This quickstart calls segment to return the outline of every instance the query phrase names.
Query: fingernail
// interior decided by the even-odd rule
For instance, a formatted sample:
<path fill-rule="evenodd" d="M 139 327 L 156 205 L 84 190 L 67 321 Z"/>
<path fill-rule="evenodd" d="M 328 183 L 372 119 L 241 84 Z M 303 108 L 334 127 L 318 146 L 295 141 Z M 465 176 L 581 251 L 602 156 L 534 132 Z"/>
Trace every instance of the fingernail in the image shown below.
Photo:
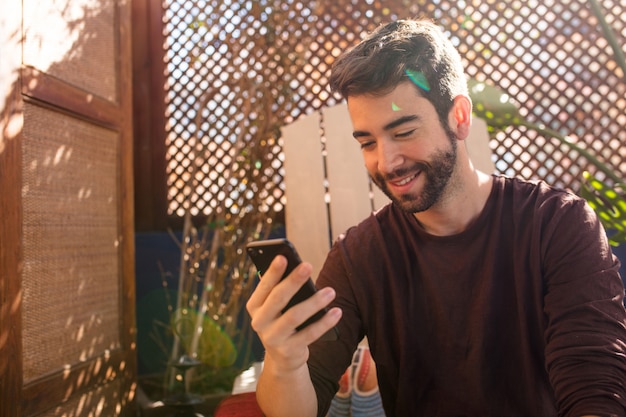
<path fill-rule="evenodd" d="M 277 266 L 281 267 L 285 265 L 286 265 L 287 261 L 284 255 L 277 255 L 274 261 L 275 262 L 277 263 Z"/>
<path fill-rule="evenodd" d="M 330 300 L 334 298 L 335 294 L 335 292 L 333 288 L 330 287 L 326 287 L 320 290 L 321 293 L 322 291 L 322 296 L 324 300 Z"/>
<path fill-rule="evenodd" d="M 332 318 L 338 318 L 342 316 L 342 311 L 340 308 L 336 307 L 329 310 L 328 313 Z"/>
<path fill-rule="evenodd" d="M 311 265 L 307 263 L 303 263 L 300 268 L 299 271 L 300 276 L 304 278 L 310 276 L 312 271 L 312 267 Z"/>

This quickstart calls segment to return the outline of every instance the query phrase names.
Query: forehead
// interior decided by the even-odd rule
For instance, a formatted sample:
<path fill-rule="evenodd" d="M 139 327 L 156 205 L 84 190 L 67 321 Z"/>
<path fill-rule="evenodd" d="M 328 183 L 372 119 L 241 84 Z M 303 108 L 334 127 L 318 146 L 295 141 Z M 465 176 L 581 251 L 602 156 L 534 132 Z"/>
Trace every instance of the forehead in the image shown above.
<path fill-rule="evenodd" d="M 375 95 L 371 94 L 367 94 L 352 96 L 348 97 L 347 102 L 349 112 L 355 129 L 360 129 L 372 124 L 386 124 L 395 119 L 405 116 L 412 115 L 419 116 L 420 119 L 427 119 L 431 117 L 437 117 L 434 107 L 428 100 L 421 95 L 413 83 L 409 82 L 405 82 L 400 84 L 388 93 Z"/>

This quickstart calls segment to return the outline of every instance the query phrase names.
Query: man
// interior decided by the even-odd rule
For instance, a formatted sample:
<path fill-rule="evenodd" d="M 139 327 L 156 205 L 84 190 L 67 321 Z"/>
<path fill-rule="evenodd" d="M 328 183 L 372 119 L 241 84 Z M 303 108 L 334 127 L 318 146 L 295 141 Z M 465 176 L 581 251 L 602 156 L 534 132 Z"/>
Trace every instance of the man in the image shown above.
<path fill-rule="evenodd" d="M 465 144 L 471 122 L 471 106 L 459 53 L 431 22 L 408 20 L 386 24 L 335 62 L 330 85 L 346 98 L 356 140 L 360 145 L 367 170 L 375 182 L 393 202 L 348 231 L 333 246 L 318 279 L 319 293 L 281 315 L 281 310 L 312 271 L 306 262 L 279 284 L 286 260 L 277 256 L 247 304 L 254 326 L 266 348 L 265 367 L 258 383 L 257 398 L 267 416 L 323 416 L 359 341 L 366 335 L 376 366 L 386 416 L 626 416 L 626 315 L 623 304 L 624 288 L 618 272 L 620 262 L 613 256 L 603 230 L 591 208 L 582 199 L 539 182 L 534 183 L 481 173 L 472 166 Z M 299 332 L 294 329 L 308 317 L 326 305 L 331 307 L 321 320 Z M 339 341 L 315 341 L 335 324 L 339 328 Z"/>

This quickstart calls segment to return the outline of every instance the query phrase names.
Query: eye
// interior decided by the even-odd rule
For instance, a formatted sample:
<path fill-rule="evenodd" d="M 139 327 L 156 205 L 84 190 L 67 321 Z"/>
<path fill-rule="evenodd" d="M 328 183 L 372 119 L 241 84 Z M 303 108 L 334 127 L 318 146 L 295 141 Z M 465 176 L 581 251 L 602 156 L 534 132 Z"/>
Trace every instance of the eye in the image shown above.
<path fill-rule="evenodd" d="M 376 142 L 372 140 L 370 141 L 364 141 L 360 142 L 360 147 L 362 150 L 366 150 L 372 148 L 375 144 Z"/>
<path fill-rule="evenodd" d="M 410 130 L 396 133 L 395 136 L 398 138 L 404 138 L 409 137 L 418 129 L 412 129 Z"/>

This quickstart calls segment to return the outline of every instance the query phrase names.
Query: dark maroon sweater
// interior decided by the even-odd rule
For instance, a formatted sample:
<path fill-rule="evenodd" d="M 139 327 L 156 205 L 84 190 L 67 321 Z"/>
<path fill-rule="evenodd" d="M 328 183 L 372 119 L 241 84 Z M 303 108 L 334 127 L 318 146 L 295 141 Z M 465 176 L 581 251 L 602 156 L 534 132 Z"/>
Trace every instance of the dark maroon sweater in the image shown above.
<path fill-rule="evenodd" d="M 347 232 L 332 248 L 317 282 L 318 287 L 333 286 L 338 294 L 335 304 L 343 309 L 339 341 L 312 344 L 309 365 L 319 401 L 319 415 L 324 415 L 358 342 L 366 335 L 377 366 L 380 390 L 387 416 L 577 416 L 592 412 L 604 415 L 626 415 L 626 313 L 623 305 L 624 287 L 618 272 L 620 262 L 613 256 L 603 230 L 589 206 L 577 196 L 537 183 L 496 176 L 490 197 L 478 219 L 463 232 L 453 236 L 439 237 L 426 234 L 413 216 L 390 204 Z"/>

